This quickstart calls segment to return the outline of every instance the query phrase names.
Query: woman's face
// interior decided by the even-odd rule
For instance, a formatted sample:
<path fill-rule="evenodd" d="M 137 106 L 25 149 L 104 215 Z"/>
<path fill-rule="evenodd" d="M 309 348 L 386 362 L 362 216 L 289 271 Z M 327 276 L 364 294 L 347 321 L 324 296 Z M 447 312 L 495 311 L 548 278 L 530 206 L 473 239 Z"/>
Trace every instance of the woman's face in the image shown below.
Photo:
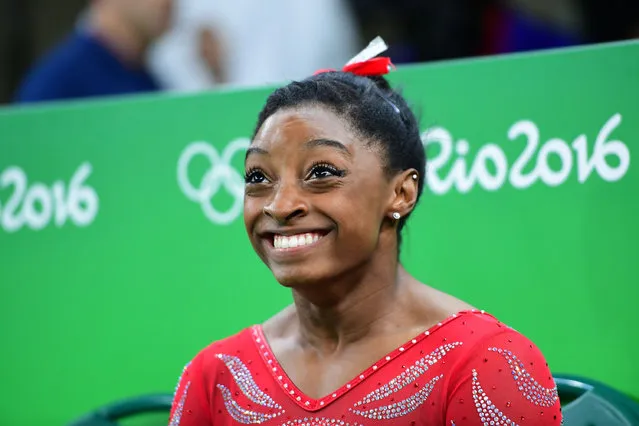
<path fill-rule="evenodd" d="M 266 120 L 256 135 L 246 157 L 246 185 L 244 203 L 244 218 L 247 232 L 254 249 L 282 285 L 293 286 L 329 279 L 364 265 L 374 256 L 382 232 L 395 232 L 393 226 L 382 226 L 389 214 L 394 195 L 392 184 L 383 169 L 379 150 L 359 139 L 339 116 L 327 109 L 315 105 L 300 108 L 280 110 Z"/>

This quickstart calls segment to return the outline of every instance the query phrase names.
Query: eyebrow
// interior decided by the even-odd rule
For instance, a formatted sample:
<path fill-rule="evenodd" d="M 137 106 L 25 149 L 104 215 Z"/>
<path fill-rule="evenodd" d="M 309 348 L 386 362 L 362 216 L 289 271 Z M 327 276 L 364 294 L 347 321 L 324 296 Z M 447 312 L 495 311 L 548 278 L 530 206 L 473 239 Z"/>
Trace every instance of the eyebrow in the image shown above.
<path fill-rule="evenodd" d="M 345 145 L 340 142 L 330 139 L 320 138 L 316 139 L 310 140 L 305 143 L 305 148 L 310 149 L 318 147 L 329 147 L 337 149 L 345 154 L 349 157 L 352 157 L 350 152 Z"/>
<path fill-rule="evenodd" d="M 268 154 L 268 151 L 261 148 L 255 147 L 249 147 L 246 152 L 245 159 L 245 160 L 252 154 L 259 154 L 264 155 Z"/>
<path fill-rule="evenodd" d="M 345 154 L 349 157 L 351 157 L 351 153 L 346 147 L 345 145 L 340 142 L 330 139 L 320 138 L 318 139 L 313 139 L 305 142 L 304 147 L 306 149 L 312 149 L 318 147 L 330 147 L 338 150 Z M 267 155 L 270 153 L 268 151 L 262 148 L 256 147 L 249 147 L 246 152 L 245 160 L 251 155 L 259 154 L 260 155 Z"/>

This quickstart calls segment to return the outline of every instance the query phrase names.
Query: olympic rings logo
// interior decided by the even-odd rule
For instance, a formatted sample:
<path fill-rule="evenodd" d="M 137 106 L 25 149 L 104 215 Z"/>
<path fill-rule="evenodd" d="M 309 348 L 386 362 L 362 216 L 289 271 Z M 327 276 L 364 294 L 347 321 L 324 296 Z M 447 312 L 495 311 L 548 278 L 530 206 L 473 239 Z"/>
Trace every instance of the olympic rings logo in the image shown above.
<path fill-rule="evenodd" d="M 187 198 L 199 204 L 204 214 L 210 221 L 219 225 L 225 225 L 231 223 L 242 213 L 244 190 L 244 177 L 231 166 L 231 160 L 237 152 L 243 152 L 250 146 L 250 140 L 246 138 L 237 138 L 226 146 L 220 155 L 216 149 L 207 142 L 199 141 L 189 144 L 182 152 L 178 160 L 177 173 L 178 184 Z M 192 185 L 188 177 L 188 172 L 191 161 L 198 155 L 206 157 L 210 163 L 210 167 L 204 175 L 197 186 Z M 225 211 L 219 211 L 213 206 L 212 198 L 223 187 L 234 199 L 232 206 Z"/>

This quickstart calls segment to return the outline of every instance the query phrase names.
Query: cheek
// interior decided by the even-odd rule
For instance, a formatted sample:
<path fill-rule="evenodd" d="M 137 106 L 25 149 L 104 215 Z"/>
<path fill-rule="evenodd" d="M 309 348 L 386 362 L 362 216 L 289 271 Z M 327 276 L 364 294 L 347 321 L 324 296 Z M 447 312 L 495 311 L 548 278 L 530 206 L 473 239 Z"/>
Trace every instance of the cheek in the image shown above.
<path fill-rule="evenodd" d="M 261 240 L 257 237 L 253 231 L 262 213 L 262 204 L 256 200 L 251 198 L 245 197 L 244 202 L 243 219 L 244 221 L 245 231 L 248 237 L 250 243 L 254 251 L 265 263 L 267 262 Z"/>
<path fill-rule="evenodd" d="M 253 198 L 245 197 L 244 199 L 243 218 L 246 230 L 250 237 L 253 228 L 257 219 L 261 213 L 262 209 L 262 204 Z"/>
<path fill-rule="evenodd" d="M 380 215 L 380 200 L 374 195 L 370 194 L 377 194 L 373 192 L 371 187 L 364 190 L 354 191 L 346 196 L 341 208 L 342 213 L 340 220 L 343 227 L 343 231 L 344 237 L 353 242 L 357 241 L 358 244 L 368 244 L 376 241 L 380 231 L 381 220 L 383 219 Z"/>

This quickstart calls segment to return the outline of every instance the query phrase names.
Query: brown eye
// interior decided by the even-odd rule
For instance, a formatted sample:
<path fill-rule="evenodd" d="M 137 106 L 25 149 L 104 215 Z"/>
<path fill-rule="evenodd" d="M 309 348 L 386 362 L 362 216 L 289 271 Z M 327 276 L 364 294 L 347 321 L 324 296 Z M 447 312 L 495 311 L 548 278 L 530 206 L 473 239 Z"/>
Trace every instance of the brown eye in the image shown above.
<path fill-rule="evenodd" d="M 329 164 L 324 163 L 320 163 L 313 166 L 309 174 L 309 179 L 322 179 L 332 177 L 340 177 L 344 176 L 344 171 L 340 170 Z"/>
<path fill-rule="evenodd" d="M 247 171 L 245 175 L 245 183 L 248 184 L 258 184 L 266 182 L 266 177 L 260 170 L 256 169 L 252 169 L 252 170 Z"/>

